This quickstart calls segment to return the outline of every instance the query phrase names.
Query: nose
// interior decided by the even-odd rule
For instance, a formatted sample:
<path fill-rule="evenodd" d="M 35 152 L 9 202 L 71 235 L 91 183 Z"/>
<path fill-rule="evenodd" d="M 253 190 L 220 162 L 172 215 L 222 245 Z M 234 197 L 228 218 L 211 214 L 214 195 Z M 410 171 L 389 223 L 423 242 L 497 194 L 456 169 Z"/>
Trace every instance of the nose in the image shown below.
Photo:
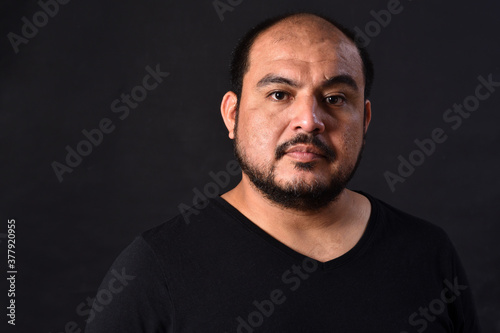
<path fill-rule="evenodd" d="M 323 132 L 325 130 L 325 126 L 321 117 L 321 110 L 315 97 L 311 96 L 303 96 L 300 98 L 296 97 L 295 103 L 293 105 L 293 110 L 292 111 L 293 117 L 290 123 L 291 129 L 295 131 L 300 131 L 301 130 L 308 133 L 318 134 Z"/>

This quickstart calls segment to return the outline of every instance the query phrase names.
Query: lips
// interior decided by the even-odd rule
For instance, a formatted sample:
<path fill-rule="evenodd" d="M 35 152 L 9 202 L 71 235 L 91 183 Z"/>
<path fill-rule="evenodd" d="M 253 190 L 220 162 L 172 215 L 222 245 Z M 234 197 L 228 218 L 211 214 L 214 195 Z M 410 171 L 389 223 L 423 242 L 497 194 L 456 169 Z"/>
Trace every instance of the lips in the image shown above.
<path fill-rule="evenodd" d="M 320 140 L 319 136 L 308 135 L 301 133 L 292 139 L 281 144 L 276 149 L 275 154 L 275 158 L 277 161 L 286 156 L 290 158 L 304 162 L 323 159 L 330 163 L 334 161 L 336 156 L 334 150 Z"/>
<path fill-rule="evenodd" d="M 321 158 L 325 158 L 325 156 L 323 152 L 319 149 L 313 146 L 307 145 L 296 145 L 287 150 L 285 153 L 288 156 L 303 162 L 306 162 Z"/>

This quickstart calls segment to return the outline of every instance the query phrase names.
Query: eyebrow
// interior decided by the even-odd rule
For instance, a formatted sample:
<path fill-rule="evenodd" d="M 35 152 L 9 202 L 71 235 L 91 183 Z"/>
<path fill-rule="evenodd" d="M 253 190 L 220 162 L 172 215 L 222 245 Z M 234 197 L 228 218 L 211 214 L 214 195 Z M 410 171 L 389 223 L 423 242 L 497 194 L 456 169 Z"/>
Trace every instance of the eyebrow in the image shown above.
<path fill-rule="evenodd" d="M 351 75 L 345 74 L 341 74 L 343 75 L 338 75 L 328 79 L 323 82 L 322 85 L 323 88 L 327 88 L 335 85 L 342 84 L 349 86 L 353 89 L 357 91 L 358 87 L 355 81 Z"/>
<path fill-rule="evenodd" d="M 270 84 L 284 84 L 293 87 L 300 87 L 300 84 L 294 80 L 277 75 L 273 74 L 268 74 L 258 81 L 256 87 L 260 88 Z M 358 86 L 352 76 L 347 74 L 342 74 L 330 78 L 324 81 L 321 85 L 322 88 L 328 88 L 340 84 L 344 84 L 350 87 L 355 90 L 358 90 Z"/>
<path fill-rule="evenodd" d="M 275 83 L 288 85 L 294 87 L 298 87 L 299 85 L 298 83 L 290 79 L 273 74 L 267 74 L 267 75 L 262 78 L 262 79 L 258 81 L 257 86 L 258 88 L 263 87 L 267 85 Z"/>

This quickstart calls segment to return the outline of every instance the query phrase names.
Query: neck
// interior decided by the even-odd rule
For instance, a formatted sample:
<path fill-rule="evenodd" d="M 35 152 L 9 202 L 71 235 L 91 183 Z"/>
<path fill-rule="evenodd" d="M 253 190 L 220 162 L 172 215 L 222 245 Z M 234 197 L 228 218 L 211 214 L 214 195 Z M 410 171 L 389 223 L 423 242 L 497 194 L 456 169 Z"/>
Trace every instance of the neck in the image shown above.
<path fill-rule="evenodd" d="M 235 188 L 221 196 L 250 220 L 273 237 L 292 248 L 307 255 L 308 249 L 314 247 L 321 243 L 333 246 L 327 251 L 315 256 L 319 258 L 327 258 L 334 257 L 346 252 L 358 241 L 366 225 L 370 210 L 369 202 L 364 196 L 346 189 L 332 202 L 318 211 L 307 212 L 284 208 L 268 199 L 243 176 L 242 180 Z"/>

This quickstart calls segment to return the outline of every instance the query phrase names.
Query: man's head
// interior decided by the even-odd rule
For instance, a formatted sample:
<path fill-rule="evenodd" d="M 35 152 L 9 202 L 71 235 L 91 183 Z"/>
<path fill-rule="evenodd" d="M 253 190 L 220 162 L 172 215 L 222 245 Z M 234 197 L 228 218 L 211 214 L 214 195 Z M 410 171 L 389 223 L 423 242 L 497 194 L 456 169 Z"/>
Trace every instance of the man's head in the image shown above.
<path fill-rule="evenodd" d="M 373 75 L 373 69 L 366 52 L 357 48 L 352 34 L 336 23 L 312 14 L 295 14 L 265 22 L 248 33 L 236 48 L 232 65 L 232 79 L 235 91 L 226 93 L 221 104 L 221 111 L 230 136 L 234 140 L 235 154 L 243 170 L 243 182 L 247 181 L 268 199 L 282 207 L 305 211 L 317 210 L 327 205 L 340 194 L 352 176 L 359 162 L 366 132 L 371 116 L 371 106 L 367 99 Z"/>

